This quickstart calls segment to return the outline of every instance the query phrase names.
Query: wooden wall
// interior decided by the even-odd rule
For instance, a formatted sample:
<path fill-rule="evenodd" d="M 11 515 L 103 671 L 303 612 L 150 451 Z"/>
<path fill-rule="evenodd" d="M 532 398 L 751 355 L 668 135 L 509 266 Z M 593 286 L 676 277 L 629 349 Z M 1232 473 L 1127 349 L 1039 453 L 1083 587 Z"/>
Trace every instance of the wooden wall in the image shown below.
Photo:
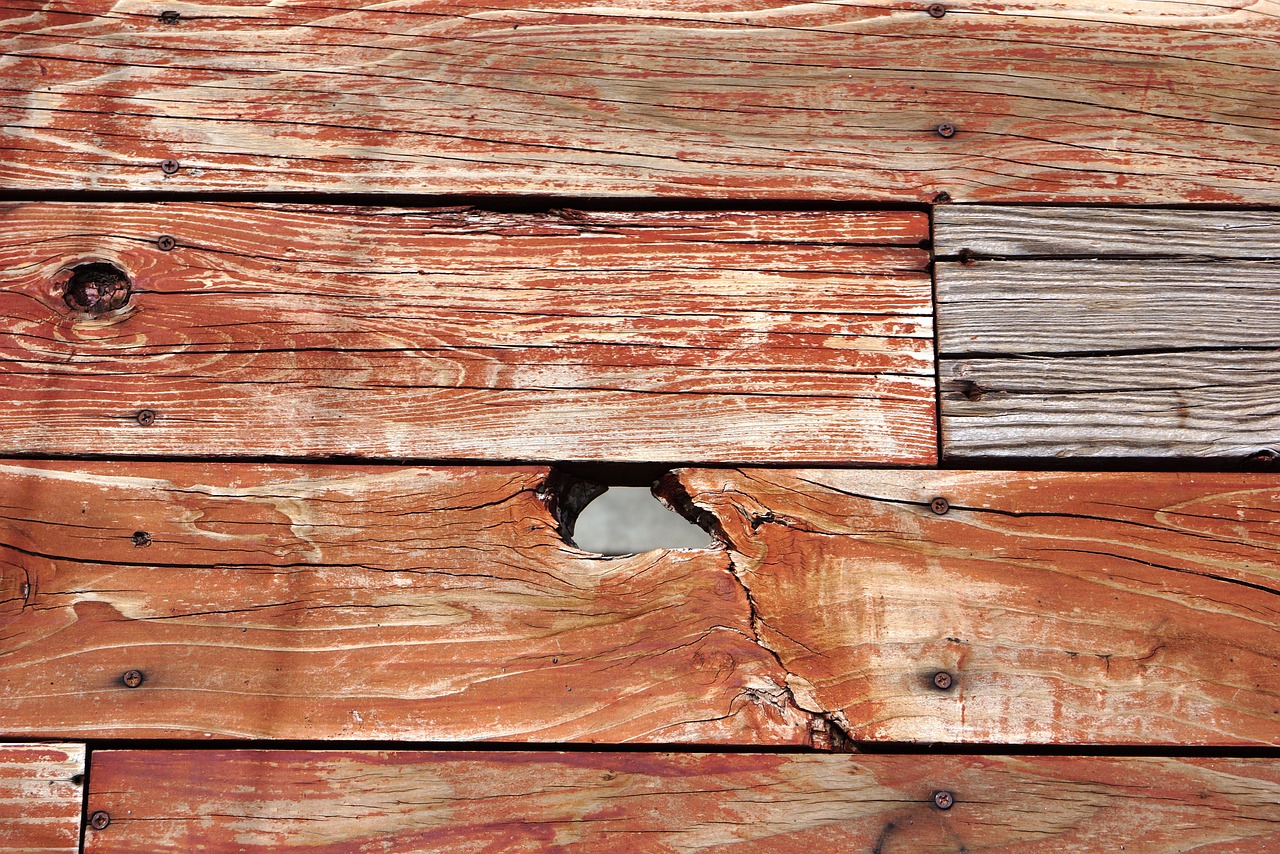
<path fill-rule="evenodd" d="M 33 852 L 694 851 L 1270 853 L 1280 839 L 1280 3 L 1120 0 L 953 4 L 575 4 L 135 2 L 12 0 L 0 13 L 0 750 L 0 848 Z M 655 499 L 709 531 L 714 545 L 606 558 L 574 544 L 577 514 L 608 485 L 652 483 Z"/>

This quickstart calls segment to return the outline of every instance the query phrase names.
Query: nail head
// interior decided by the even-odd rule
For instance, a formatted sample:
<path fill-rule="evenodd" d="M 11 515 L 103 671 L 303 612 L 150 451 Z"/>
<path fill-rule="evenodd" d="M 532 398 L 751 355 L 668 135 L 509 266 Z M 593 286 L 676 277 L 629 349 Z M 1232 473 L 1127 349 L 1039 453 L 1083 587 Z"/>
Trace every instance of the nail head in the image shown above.
<path fill-rule="evenodd" d="M 945 810 L 949 810 L 954 804 L 955 800 L 953 794 L 947 791 L 939 791 L 934 793 L 933 800 L 938 809 Z"/>
<path fill-rule="evenodd" d="M 166 159 L 161 162 L 161 168 L 164 173 L 168 175 L 173 175 L 179 171 L 180 165 L 178 161 L 171 159 Z"/>
<path fill-rule="evenodd" d="M 936 497 L 930 503 L 930 508 L 935 514 L 942 515 L 946 514 L 949 511 L 950 507 L 948 500 L 942 497 Z"/>
<path fill-rule="evenodd" d="M 956 127 L 950 123 L 942 123 L 937 126 L 937 133 L 944 138 L 950 138 L 954 136 L 956 132 Z"/>
<path fill-rule="evenodd" d="M 176 240 L 174 237 L 167 235 L 163 235 L 158 238 L 156 242 L 159 249 L 166 252 L 173 250 L 176 246 Z"/>
<path fill-rule="evenodd" d="M 91 827 L 97 830 L 102 830 L 109 826 L 111 820 L 109 814 L 104 811 L 95 811 L 90 815 L 89 822 Z"/>
<path fill-rule="evenodd" d="M 122 681 L 125 686 L 131 688 L 138 688 L 143 682 L 145 677 L 141 670 L 133 669 L 124 673 L 122 677 Z"/>

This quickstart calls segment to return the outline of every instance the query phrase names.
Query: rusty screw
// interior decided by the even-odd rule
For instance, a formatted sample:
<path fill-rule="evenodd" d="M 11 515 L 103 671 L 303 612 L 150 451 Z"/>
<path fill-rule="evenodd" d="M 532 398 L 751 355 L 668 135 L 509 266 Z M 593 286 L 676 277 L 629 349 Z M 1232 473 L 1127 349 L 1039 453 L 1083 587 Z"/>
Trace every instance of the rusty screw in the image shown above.
<path fill-rule="evenodd" d="M 158 237 L 156 242 L 157 246 L 161 251 L 168 252 L 172 250 L 176 247 L 176 240 L 174 237 L 167 235 L 163 235 Z"/>
<path fill-rule="evenodd" d="M 173 10 L 167 10 L 162 12 L 159 16 L 160 22 L 170 25 L 177 24 L 180 20 L 181 17 L 180 12 Z"/>
<path fill-rule="evenodd" d="M 953 684 L 953 678 L 951 674 L 945 671 L 939 671 L 933 675 L 932 680 L 935 687 L 941 690 L 945 691 L 951 688 Z"/>
<path fill-rule="evenodd" d="M 950 507 L 948 500 L 942 497 L 936 497 L 930 503 L 930 508 L 935 514 L 942 515 L 946 514 L 949 511 Z"/>
<path fill-rule="evenodd" d="M 946 13 L 946 7 L 942 4 L 936 3 L 928 6 L 927 10 L 929 15 L 935 19 L 944 17 Z"/>
<path fill-rule="evenodd" d="M 96 830 L 102 830 L 109 826 L 111 819 L 108 813 L 104 811 L 96 811 L 90 815 L 89 825 Z"/>
<path fill-rule="evenodd" d="M 138 688 L 143 682 L 145 677 L 141 670 L 133 669 L 124 673 L 122 677 L 122 681 L 125 686 L 131 688 Z"/>
<path fill-rule="evenodd" d="M 938 791 L 933 794 L 933 802 L 940 810 L 948 810 L 954 805 L 955 801 L 953 794 L 947 791 Z"/>
<path fill-rule="evenodd" d="M 149 409 L 145 409 L 138 412 L 136 416 L 136 421 L 140 426 L 149 427 L 154 423 L 156 416 L 155 412 Z"/>
<path fill-rule="evenodd" d="M 173 159 L 166 159 L 161 162 L 161 170 L 167 175 L 171 175 L 175 174 L 179 171 L 180 165 L 178 161 Z"/>
<path fill-rule="evenodd" d="M 954 136 L 956 132 L 956 127 L 950 123 L 940 123 L 936 129 L 938 134 L 944 138 L 950 138 Z"/>
<path fill-rule="evenodd" d="M 135 531 L 132 536 L 132 542 L 137 547 L 145 547 L 151 545 L 152 539 L 150 535 L 144 531 Z"/>

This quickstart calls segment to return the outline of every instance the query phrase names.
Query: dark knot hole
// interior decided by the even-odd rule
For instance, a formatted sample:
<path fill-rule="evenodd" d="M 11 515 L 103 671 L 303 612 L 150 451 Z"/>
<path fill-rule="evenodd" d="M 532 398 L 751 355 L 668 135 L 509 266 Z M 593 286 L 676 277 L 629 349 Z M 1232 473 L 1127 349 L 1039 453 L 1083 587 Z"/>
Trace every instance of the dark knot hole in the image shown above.
<path fill-rule="evenodd" d="M 131 283 L 127 274 L 113 264 L 101 262 L 78 265 L 72 270 L 64 292 L 64 300 L 71 309 L 93 315 L 99 315 L 122 308 L 128 303 L 131 293 Z"/>

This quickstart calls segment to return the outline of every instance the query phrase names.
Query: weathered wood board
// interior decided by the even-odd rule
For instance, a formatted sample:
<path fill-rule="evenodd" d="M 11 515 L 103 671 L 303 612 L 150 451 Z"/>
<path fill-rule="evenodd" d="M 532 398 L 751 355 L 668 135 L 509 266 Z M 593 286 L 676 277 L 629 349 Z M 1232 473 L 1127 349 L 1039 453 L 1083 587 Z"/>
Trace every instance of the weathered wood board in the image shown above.
<path fill-rule="evenodd" d="M 0 734 L 35 736 L 322 739 L 355 740 L 806 744 L 826 741 L 826 721 L 794 706 L 777 660 L 753 636 L 749 603 L 722 550 L 653 552 L 614 561 L 578 551 L 563 542 L 549 506 L 582 497 L 582 488 L 557 488 L 544 469 L 293 467 L 226 465 L 32 463 L 0 466 L 3 548 L 0 624 Z"/>
<path fill-rule="evenodd" d="M 1280 233 L 1280 217 L 1260 213 L 1088 211 L 1048 212 L 953 209 L 940 216 L 935 228 L 940 251 L 963 259 L 936 264 L 943 454 L 950 459 L 1018 457 L 1243 457 L 1280 450 Z"/>
<path fill-rule="evenodd" d="M 1280 761 L 1217 759 L 864 755 L 860 756 L 747 754 L 295 752 L 237 750 L 167 751 L 95 751 L 88 810 L 108 816 L 104 829 L 87 831 L 86 854 L 227 851 L 335 852 L 340 851 L 457 852 L 501 851 L 672 852 L 766 850 L 771 852 L 858 851 L 926 853 L 1111 851 L 1170 854 L 1188 851 L 1263 854 L 1280 847 Z M 944 811 L 932 801 L 937 792 L 950 792 L 955 803 Z"/>
<path fill-rule="evenodd" d="M 735 571 L 750 590 L 757 636 L 778 654 L 799 705 L 831 713 L 854 741 L 1187 745 L 1280 744 L 1280 478 L 1271 475 L 1037 472 L 688 470 L 662 484 L 671 501 L 695 506 L 731 545 Z"/>
<path fill-rule="evenodd" d="M 1072 258 L 1125 257 L 1280 260 L 1280 211 L 1191 210 L 1132 208 L 1001 206 L 938 206 L 933 209 L 935 255 L 946 257 L 966 255 L 979 258 Z"/>
<path fill-rule="evenodd" d="M 1280 553 L 1274 528 L 1280 490 L 1274 477 L 1231 475 L 1018 474 L 1010 472 L 689 470 L 664 484 L 666 499 L 699 515 L 731 543 L 732 550 L 678 550 L 610 560 L 574 550 L 561 540 L 550 506 L 585 496 L 539 469 L 35 463 L 0 467 L 5 509 L 4 613 L 0 665 L 0 733 L 45 737 L 133 736 L 796 744 L 871 741 L 1133 744 L 1280 744 Z M 957 683 L 939 691 L 930 680 L 943 670 Z M 945 517 L 928 507 L 938 495 L 952 502 Z"/>
<path fill-rule="evenodd" d="M 1272 0 L 1221 3 L 1125 0 L 1038 3 L 974 2 L 931 16 L 926 3 L 791 4 L 752 1 L 711 6 L 697 0 L 590 8 L 557 0 L 536 6 L 498 2 L 433 6 L 348 0 L 320 5 L 299 2 L 141 5 L 102 0 L 63 4 L 13 0 L 4 11 L 5 53 L 0 60 L 0 187 L 11 189 L 452 193 L 932 201 L 944 193 L 957 200 L 1273 204 L 1280 200 L 1280 7 Z"/>
<path fill-rule="evenodd" d="M 84 798 L 85 748 L 77 744 L 2 743 L 0 747 L 0 849 L 10 854 L 43 853 L 76 854 L 80 849 L 81 821 Z"/>
<path fill-rule="evenodd" d="M 932 313 L 927 216 L 919 212 L 737 212 L 496 214 L 464 208 L 431 211 L 224 204 L 49 204 L 3 205 L 0 219 L 0 452 L 70 455 L 357 456 L 427 459 L 930 464 L 937 459 Z M 129 277 L 129 301 L 100 299 L 96 316 L 80 272 L 105 262 Z"/>

